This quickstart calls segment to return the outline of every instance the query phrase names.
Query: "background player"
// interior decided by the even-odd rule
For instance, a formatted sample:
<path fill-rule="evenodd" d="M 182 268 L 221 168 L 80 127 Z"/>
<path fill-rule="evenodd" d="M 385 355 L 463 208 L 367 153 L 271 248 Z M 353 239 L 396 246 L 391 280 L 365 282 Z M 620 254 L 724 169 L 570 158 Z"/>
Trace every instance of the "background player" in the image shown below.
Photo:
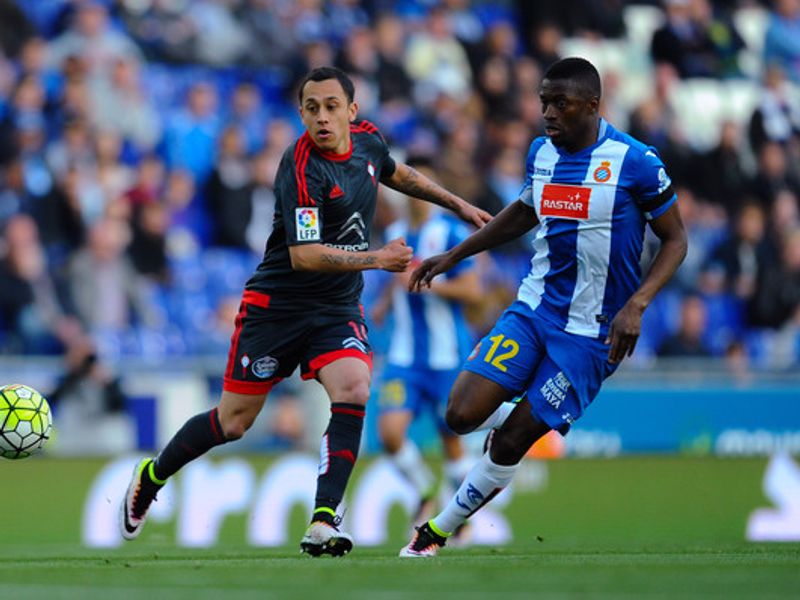
<path fill-rule="evenodd" d="M 598 71 L 585 59 L 567 58 L 552 64 L 543 77 L 540 92 L 546 136 L 533 140 L 526 160 L 526 180 L 519 199 L 498 214 L 490 224 L 448 252 L 425 260 L 411 275 L 410 289 L 420 289 L 467 257 L 517 237 L 538 225 L 530 274 L 522 281 L 516 301 L 501 315 L 491 332 L 477 345 L 451 391 L 446 416 L 447 424 L 461 435 L 482 427 L 497 427 L 487 451 L 467 476 L 445 510 L 422 526 L 400 555 L 407 557 L 433 556 L 455 529 L 511 482 L 519 462 L 533 443 L 554 428 L 564 434 L 596 396 L 603 380 L 614 372 L 621 359 L 632 354 L 639 336 L 643 311 L 678 268 L 686 253 L 687 243 L 671 182 L 656 151 L 614 128 L 599 115 L 601 88 Z M 646 222 L 662 242 L 646 277 L 641 281 L 639 265 Z M 499 415 L 501 404 L 522 393 L 523 397 L 507 418 Z"/>
<path fill-rule="evenodd" d="M 421 501 L 413 520 L 417 525 L 432 517 L 436 501 L 436 479 L 413 441 L 407 436 L 410 423 L 427 409 L 435 416 L 445 456 L 444 474 L 453 491 L 457 489 L 471 465 L 460 439 L 445 424 L 446 391 L 450 389 L 473 342 L 464 315 L 464 305 L 480 302 L 482 294 L 480 280 L 473 260 L 464 260 L 444 277 L 418 293 L 408 291 L 409 272 L 397 273 L 386 289 L 371 315 L 378 323 L 390 308 L 393 316 L 388 353 L 379 394 L 379 434 L 385 450 L 398 470 L 415 487 Z M 469 235 L 468 228 L 448 214 L 419 199 L 408 197 L 408 217 L 397 220 L 387 230 L 387 239 L 402 238 L 415 250 L 414 263 L 454 247 Z M 421 157 L 412 158 L 407 163 L 432 180 L 434 176 L 429 160 Z"/>
<path fill-rule="evenodd" d="M 121 527 L 124 538 L 133 539 L 140 533 L 148 509 L 161 486 L 185 464 L 217 445 L 240 438 L 252 425 L 272 386 L 300 366 L 303 379 L 318 378 L 331 399 L 331 417 L 321 445 L 321 456 L 314 512 L 300 548 L 314 556 L 322 554 L 343 555 L 352 549 L 352 538 L 338 529 L 339 518 L 336 513 L 358 453 L 371 375 L 371 352 L 359 299 L 364 282 L 360 271 L 373 268 L 402 273 L 409 264 L 413 250 L 401 239 L 394 239 L 378 250 L 369 251 L 370 226 L 375 209 L 378 182 L 449 208 L 466 221 L 480 228 L 490 217 L 403 164 L 396 164 L 376 127 L 365 121 L 356 121 L 357 109 L 352 81 L 337 68 L 319 68 L 309 73 L 299 86 L 300 113 L 307 132 L 284 153 L 275 182 L 276 215 L 263 260 L 246 285 L 231 342 L 221 398 L 218 407 L 189 419 L 155 459 L 145 459 L 136 467 L 121 507 Z"/>

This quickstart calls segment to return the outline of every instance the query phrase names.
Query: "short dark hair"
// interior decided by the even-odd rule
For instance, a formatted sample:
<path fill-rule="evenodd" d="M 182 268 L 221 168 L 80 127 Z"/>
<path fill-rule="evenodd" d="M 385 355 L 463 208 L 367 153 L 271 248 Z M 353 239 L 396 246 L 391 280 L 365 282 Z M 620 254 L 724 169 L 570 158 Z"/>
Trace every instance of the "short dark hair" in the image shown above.
<path fill-rule="evenodd" d="M 299 86 L 298 91 L 298 100 L 302 104 L 304 87 L 310 81 L 318 82 L 333 79 L 338 80 L 342 87 L 347 97 L 348 103 L 352 103 L 354 99 L 355 89 L 353 82 L 345 72 L 335 67 L 319 67 L 311 71 L 304 77 Z"/>
<path fill-rule="evenodd" d="M 544 74 L 543 79 L 556 80 L 569 80 L 576 83 L 590 96 L 601 98 L 601 81 L 599 73 L 592 63 L 585 59 L 576 57 L 569 57 L 560 60 L 550 65 Z"/>

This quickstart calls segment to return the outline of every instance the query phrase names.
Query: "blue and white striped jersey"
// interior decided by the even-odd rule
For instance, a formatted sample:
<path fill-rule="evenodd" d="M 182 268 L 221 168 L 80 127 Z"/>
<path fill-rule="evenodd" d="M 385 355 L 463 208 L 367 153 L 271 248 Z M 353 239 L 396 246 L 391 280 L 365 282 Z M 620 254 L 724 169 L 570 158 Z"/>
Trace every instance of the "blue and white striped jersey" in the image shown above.
<path fill-rule="evenodd" d="M 398 286 L 393 289 L 392 304 L 393 326 L 387 360 L 391 365 L 442 370 L 459 368 L 469 352 L 472 341 L 460 303 L 444 299 L 433 293 L 427 292 L 413 294 Z M 418 230 L 411 230 L 408 221 L 398 220 L 387 228 L 387 239 L 405 237 L 407 245 L 414 249 L 413 268 L 426 258 L 445 252 L 465 239 L 470 232 L 467 226 L 448 214 L 433 214 Z M 446 274 L 439 276 L 450 279 L 473 267 L 474 259 L 470 258 L 463 261 Z"/>
<path fill-rule="evenodd" d="M 598 140 L 591 146 L 571 155 L 555 146 L 546 136 L 532 141 L 526 163 L 526 181 L 521 194 L 521 200 L 534 208 L 540 221 L 533 244 L 534 253 L 530 271 L 519 287 L 518 299 L 528 304 L 538 316 L 569 333 L 596 338 L 604 338 L 615 315 L 640 285 L 640 261 L 646 222 L 663 214 L 676 200 L 670 179 L 656 150 L 617 130 L 601 118 Z"/>

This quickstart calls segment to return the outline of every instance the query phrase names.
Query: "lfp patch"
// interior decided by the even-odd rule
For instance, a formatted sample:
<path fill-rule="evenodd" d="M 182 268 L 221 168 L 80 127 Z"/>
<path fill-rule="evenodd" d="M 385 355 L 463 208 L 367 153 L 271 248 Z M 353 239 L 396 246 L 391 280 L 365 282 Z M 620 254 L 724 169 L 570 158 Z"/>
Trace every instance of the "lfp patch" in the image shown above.
<path fill-rule="evenodd" d="M 296 231 L 297 239 L 303 241 L 319 241 L 321 238 L 319 223 L 318 207 L 304 207 L 295 209 L 296 221 Z"/>

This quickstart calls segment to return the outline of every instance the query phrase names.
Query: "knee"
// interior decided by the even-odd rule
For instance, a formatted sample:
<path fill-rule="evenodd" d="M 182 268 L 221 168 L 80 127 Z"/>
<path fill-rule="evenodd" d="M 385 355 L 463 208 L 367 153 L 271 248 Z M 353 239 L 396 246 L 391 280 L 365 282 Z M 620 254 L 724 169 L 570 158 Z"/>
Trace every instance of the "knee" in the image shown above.
<path fill-rule="evenodd" d="M 228 415 L 220 414 L 220 423 L 223 435 L 226 441 L 233 441 L 242 438 L 246 432 L 252 426 L 254 419 L 243 413 L 235 413 Z"/>
<path fill-rule="evenodd" d="M 480 421 L 477 422 L 471 412 L 466 408 L 467 404 L 462 402 L 457 402 L 451 397 L 446 410 L 445 419 L 447 425 L 455 434 L 463 435 L 472 432 L 480 423 Z"/>
<path fill-rule="evenodd" d="M 397 453 L 403 445 L 404 439 L 403 435 L 393 430 L 393 429 L 382 426 L 379 429 L 381 440 L 384 448 L 387 453 L 393 455 Z"/>
<path fill-rule="evenodd" d="M 344 384 L 336 390 L 331 396 L 331 401 L 337 403 L 346 403 L 366 406 L 370 396 L 370 392 L 369 381 L 364 379 L 355 379 Z"/>

